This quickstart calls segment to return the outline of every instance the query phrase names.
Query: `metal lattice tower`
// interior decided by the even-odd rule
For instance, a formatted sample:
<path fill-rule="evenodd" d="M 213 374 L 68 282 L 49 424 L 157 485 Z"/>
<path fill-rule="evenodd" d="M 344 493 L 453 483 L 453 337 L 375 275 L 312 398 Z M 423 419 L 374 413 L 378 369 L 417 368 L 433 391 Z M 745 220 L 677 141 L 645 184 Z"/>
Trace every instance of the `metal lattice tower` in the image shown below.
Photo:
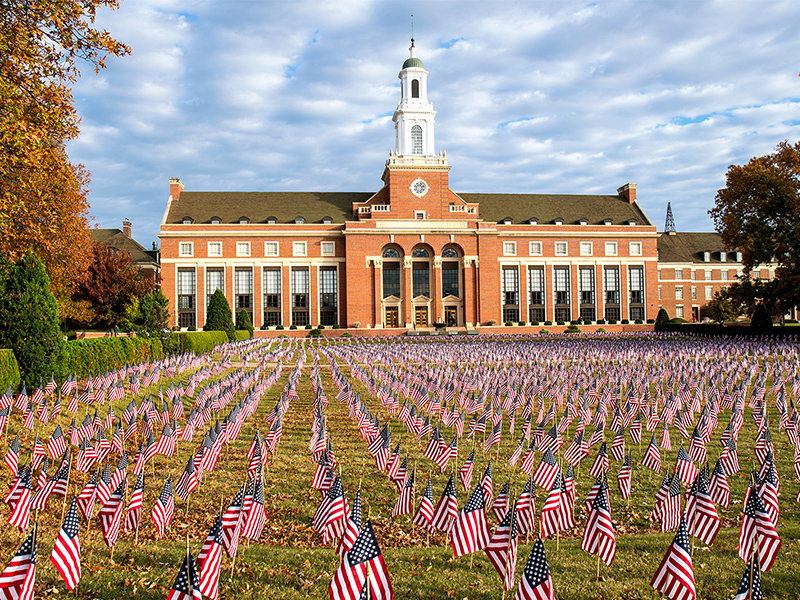
<path fill-rule="evenodd" d="M 667 233 L 676 233 L 676 228 L 671 208 L 671 204 L 668 202 L 666 217 L 665 227 L 664 231 Z"/>

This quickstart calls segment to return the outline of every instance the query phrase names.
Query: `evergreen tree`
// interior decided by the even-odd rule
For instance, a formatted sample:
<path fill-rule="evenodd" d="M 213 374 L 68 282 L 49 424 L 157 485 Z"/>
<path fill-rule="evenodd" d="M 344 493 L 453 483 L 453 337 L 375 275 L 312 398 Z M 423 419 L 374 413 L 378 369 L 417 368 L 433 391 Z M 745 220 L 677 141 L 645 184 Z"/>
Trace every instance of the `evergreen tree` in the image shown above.
<path fill-rule="evenodd" d="M 236 327 L 237 330 L 245 330 L 249 332 L 250 338 L 254 337 L 253 336 L 254 328 L 248 311 L 242 310 L 237 314 Z"/>
<path fill-rule="evenodd" d="M 656 325 L 669 324 L 670 318 L 666 310 L 662 307 L 659 311 L 656 318 L 655 323 Z"/>
<path fill-rule="evenodd" d="M 17 360 L 23 381 L 29 389 L 49 380 L 51 376 L 61 377 L 64 363 L 65 343 L 60 327 L 58 303 L 50 288 L 50 280 L 41 261 L 33 252 L 29 252 L 15 263 L 6 263 L 0 266 L 0 347 L 12 349 Z"/>
<path fill-rule="evenodd" d="M 230 341 L 235 339 L 233 319 L 231 309 L 227 299 L 221 290 L 217 289 L 214 293 L 209 301 L 207 312 L 207 320 L 203 330 L 208 331 L 225 331 Z"/>

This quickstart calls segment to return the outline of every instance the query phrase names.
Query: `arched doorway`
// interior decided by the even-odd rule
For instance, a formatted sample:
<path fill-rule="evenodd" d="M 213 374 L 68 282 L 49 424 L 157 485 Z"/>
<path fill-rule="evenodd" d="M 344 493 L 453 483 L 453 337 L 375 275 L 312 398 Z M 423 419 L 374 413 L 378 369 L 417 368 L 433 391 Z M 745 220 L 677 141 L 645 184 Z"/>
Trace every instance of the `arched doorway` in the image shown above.
<path fill-rule="evenodd" d="M 383 249 L 381 256 L 382 277 L 381 304 L 381 311 L 384 327 L 398 327 L 404 324 L 402 307 L 403 303 L 403 258 L 402 249 L 395 246 L 390 246 Z"/>
<path fill-rule="evenodd" d="M 426 246 L 417 246 L 412 250 L 411 255 L 412 299 L 411 297 L 414 327 L 427 327 L 431 325 L 432 302 L 432 280 L 431 275 L 433 254 L 430 248 Z"/>

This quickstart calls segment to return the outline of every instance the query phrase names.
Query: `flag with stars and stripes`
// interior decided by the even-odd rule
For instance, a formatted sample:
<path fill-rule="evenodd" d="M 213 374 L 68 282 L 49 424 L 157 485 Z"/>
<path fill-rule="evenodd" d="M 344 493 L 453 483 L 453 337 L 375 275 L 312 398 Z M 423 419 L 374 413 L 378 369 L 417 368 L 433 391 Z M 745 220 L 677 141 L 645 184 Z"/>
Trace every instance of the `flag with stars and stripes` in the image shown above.
<path fill-rule="evenodd" d="M 458 507 L 454 479 L 454 475 L 451 474 L 450 478 L 440 499 L 436 506 L 433 516 L 431 524 L 433 528 L 450 533 L 454 521 L 458 516 Z"/>
<path fill-rule="evenodd" d="M 518 534 L 516 514 L 516 506 L 512 506 L 511 510 L 507 511 L 504 517 L 489 540 L 485 550 L 490 561 L 502 578 L 505 592 L 511 590 L 515 581 L 518 540 Z"/>
<path fill-rule="evenodd" d="M 432 486 L 431 477 L 429 476 L 425 492 L 415 514 L 412 518 L 412 522 L 428 530 L 433 531 L 434 529 L 432 524 L 434 513 L 434 506 L 432 500 Z"/>
<path fill-rule="evenodd" d="M 541 539 L 537 539 L 534 544 L 518 587 L 514 600 L 554 600 L 554 590 L 549 567 Z"/>
<path fill-rule="evenodd" d="M 218 590 L 223 549 L 222 526 L 222 519 L 218 514 L 213 525 L 197 558 L 197 562 L 200 572 L 199 578 L 200 584 L 200 590 L 204 596 L 217 600 L 219 594 Z"/>
<path fill-rule="evenodd" d="M 733 600 L 763 600 L 763 594 L 760 575 L 761 571 L 758 560 L 758 552 L 752 552 L 750 561 L 746 566 L 745 570 L 736 595 L 734 596 Z"/>
<path fill-rule="evenodd" d="M 67 590 L 73 590 L 81 578 L 81 550 L 79 536 L 79 526 L 77 500 L 73 499 L 55 543 L 50 559 L 64 580 Z"/>
<path fill-rule="evenodd" d="M 774 563 L 782 544 L 780 538 L 770 517 L 765 508 L 756 488 L 752 485 L 747 489 L 745 505 L 743 512 L 739 540 L 739 555 L 743 560 L 748 561 L 754 537 L 759 556 L 759 560 L 763 571 L 768 571 Z"/>
<path fill-rule="evenodd" d="M 17 552 L 0 575 L 0 597 L 9 600 L 33 600 L 34 594 L 37 554 L 37 529 L 35 525 Z"/>
<path fill-rule="evenodd" d="M 191 553 L 187 552 L 180 570 L 172 587 L 167 596 L 167 600 L 202 600 L 202 595 L 200 589 L 200 584 L 195 561 Z"/>
<path fill-rule="evenodd" d="M 665 595 L 672 600 L 694 600 L 696 596 L 695 583 L 685 515 L 680 520 L 677 533 L 658 569 L 650 582 L 651 586 Z"/>
<path fill-rule="evenodd" d="M 611 518 L 607 492 L 605 484 L 602 484 L 593 501 L 581 543 L 581 549 L 600 558 L 608 565 L 612 564 L 616 551 L 616 544 L 615 535 Z"/>
<path fill-rule="evenodd" d="M 171 523 L 174 513 L 174 503 L 173 486 L 171 478 L 168 478 L 165 483 L 159 496 L 152 509 L 151 517 L 156 527 L 159 540 L 163 538 L 165 530 Z"/>
<path fill-rule="evenodd" d="M 339 568 L 333 577 L 329 589 L 330 600 L 358 600 L 366 591 L 366 596 L 373 600 L 391 600 L 393 596 L 393 591 L 386 565 L 374 534 L 372 524 L 368 520 L 363 527 L 351 550 L 346 553 Z"/>
<path fill-rule="evenodd" d="M 477 484 L 455 522 L 451 531 L 451 543 L 455 557 L 457 557 L 484 549 L 489 542 L 489 532 L 486 518 L 484 496 L 480 485 Z"/>

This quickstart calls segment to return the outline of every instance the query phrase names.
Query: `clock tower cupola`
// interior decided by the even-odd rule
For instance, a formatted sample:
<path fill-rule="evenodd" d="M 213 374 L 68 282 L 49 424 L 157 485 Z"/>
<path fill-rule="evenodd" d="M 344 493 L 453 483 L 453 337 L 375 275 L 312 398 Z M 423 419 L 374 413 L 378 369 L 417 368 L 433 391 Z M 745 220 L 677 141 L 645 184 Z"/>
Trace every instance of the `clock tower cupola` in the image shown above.
<path fill-rule="evenodd" d="M 434 138 L 434 124 L 435 112 L 427 97 L 427 72 L 422 61 L 416 56 L 416 48 L 412 37 L 409 57 L 403 64 L 398 76 L 401 82 L 401 97 L 393 116 L 396 140 L 395 145 L 396 156 L 405 159 L 423 159 L 436 158 Z"/>

